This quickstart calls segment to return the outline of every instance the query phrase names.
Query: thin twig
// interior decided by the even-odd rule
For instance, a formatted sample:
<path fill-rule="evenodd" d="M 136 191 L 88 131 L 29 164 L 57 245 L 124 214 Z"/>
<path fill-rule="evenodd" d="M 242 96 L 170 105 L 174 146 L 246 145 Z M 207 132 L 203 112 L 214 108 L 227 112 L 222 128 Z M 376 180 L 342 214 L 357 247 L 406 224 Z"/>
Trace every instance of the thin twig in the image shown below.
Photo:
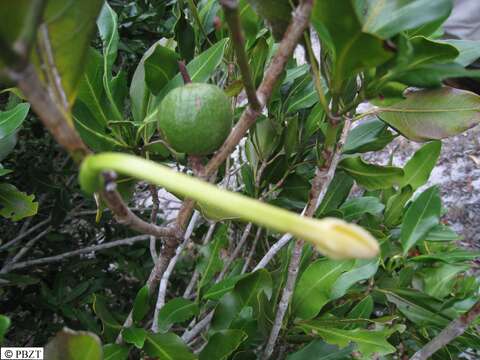
<path fill-rule="evenodd" d="M 17 263 L 8 268 L 8 271 L 41 265 L 64 261 L 66 259 L 83 254 L 95 252 L 112 248 L 120 246 L 132 245 L 137 242 L 145 241 L 149 238 L 148 235 L 140 235 L 122 240 L 113 241 L 106 243 L 98 245 L 91 246 L 84 248 L 72 251 L 53 256 L 43 258 L 35 259 Z"/>
<path fill-rule="evenodd" d="M 159 312 L 164 305 L 167 291 L 167 286 L 171 275 L 180 255 L 183 251 L 187 245 L 190 240 L 192 234 L 196 224 L 200 216 L 199 212 L 195 212 L 185 233 L 183 243 L 177 247 L 174 257 L 170 261 L 168 266 L 163 275 L 161 280 L 160 280 L 158 293 L 151 330 L 155 333 L 159 332 L 158 324 L 158 320 Z"/>
<path fill-rule="evenodd" d="M 316 175 L 313 181 L 305 216 L 312 217 L 315 213 L 322 201 L 334 176 L 337 166 L 341 156 L 342 150 L 350 129 L 351 119 L 346 118 L 343 129 L 334 151 L 331 154 L 322 168 L 317 168 Z M 298 239 L 294 247 L 288 270 L 288 274 L 286 284 L 283 290 L 281 299 L 278 306 L 275 319 L 264 353 L 264 358 L 269 359 L 273 353 L 278 336 L 282 327 L 284 318 L 293 293 L 298 272 L 302 251 L 304 244 L 302 240 Z"/>
<path fill-rule="evenodd" d="M 232 253 L 226 261 L 221 271 L 216 280 L 216 284 L 217 283 L 223 279 L 227 272 L 230 266 L 233 262 L 238 256 L 243 248 L 250 233 L 253 225 L 252 223 L 248 223 L 245 228 L 242 235 L 240 240 Z"/>
<path fill-rule="evenodd" d="M 248 255 L 246 259 L 243 267 L 241 273 L 245 273 L 247 271 L 254 254 L 261 234 L 263 229 L 260 226 L 257 230 L 255 237 Z"/>
<path fill-rule="evenodd" d="M 453 321 L 446 327 L 434 338 L 421 349 L 412 356 L 409 360 L 425 360 L 431 357 L 436 352 L 464 333 L 480 314 L 480 301 L 478 301 L 469 311 Z"/>
<path fill-rule="evenodd" d="M 201 331 L 208 326 L 213 318 L 214 312 L 214 310 L 213 310 L 207 314 L 204 319 L 203 319 L 199 322 L 190 330 L 185 331 L 185 332 L 182 336 L 182 340 L 186 343 L 187 343 L 193 340 Z"/>
<path fill-rule="evenodd" d="M 187 69 L 185 62 L 186 61 L 178 61 L 178 65 L 180 73 L 182 77 L 184 84 L 188 84 L 192 83 L 192 81 Z"/>
<path fill-rule="evenodd" d="M 184 295 L 183 293 L 183 298 L 188 299 L 191 295 L 198 279 L 199 279 L 200 273 L 196 268 L 191 279 L 185 290 Z M 216 222 L 213 222 L 209 227 L 209 228 L 207 232 L 203 241 L 203 245 L 204 245 L 208 244 L 212 237 L 216 226 Z"/>
<path fill-rule="evenodd" d="M 0 251 L 5 250 L 13 246 L 22 240 L 27 236 L 34 232 L 38 229 L 49 223 L 51 219 L 49 216 L 48 218 L 43 221 L 40 222 L 30 228 L 24 232 L 21 232 L 20 235 L 8 242 L 0 246 Z"/>
<path fill-rule="evenodd" d="M 249 104 L 256 110 L 260 110 L 261 106 L 256 93 L 255 83 L 254 83 L 247 55 L 245 51 L 245 41 L 242 29 L 238 7 L 238 0 L 220 0 L 220 4 L 222 5 L 227 23 L 229 27 L 233 46 L 235 50 L 237 61 L 242 77 L 243 84 L 246 92 Z"/>
<path fill-rule="evenodd" d="M 149 188 L 152 199 L 152 203 L 151 214 L 150 220 L 152 224 L 157 225 L 157 218 L 159 207 L 159 200 L 157 187 L 154 185 L 150 185 Z M 157 238 L 154 236 L 150 236 L 150 241 L 149 246 L 150 252 L 153 262 L 155 262 L 158 256 L 157 252 L 156 247 Z"/>
<path fill-rule="evenodd" d="M 7 263 L 6 263 L 0 271 L 0 273 L 5 273 L 11 270 L 18 261 L 25 256 L 28 251 L 36 244 L 36 242 L 42 238 L 51 231 L 51 227 L 49 225 L 49 227 L 40 233 L 35 237 L 27 242 L 23 248 Z"/>
<path fill-rule="evenodd" d="M 282 326 L 284 317 L 289 305 L 291 296 L 292 296 L 298 274 L 298 270 L 300 262 L 303 246 L 303 241 L 299 240 L 295 244 L 288 270 L 288 274 L 286 283 L 282 293 L 282 296 L 277 309 L 276 316 L 267 344 L 264 351 L 263 359 L 269 359 L 272 354 L 279 334 Z"/>

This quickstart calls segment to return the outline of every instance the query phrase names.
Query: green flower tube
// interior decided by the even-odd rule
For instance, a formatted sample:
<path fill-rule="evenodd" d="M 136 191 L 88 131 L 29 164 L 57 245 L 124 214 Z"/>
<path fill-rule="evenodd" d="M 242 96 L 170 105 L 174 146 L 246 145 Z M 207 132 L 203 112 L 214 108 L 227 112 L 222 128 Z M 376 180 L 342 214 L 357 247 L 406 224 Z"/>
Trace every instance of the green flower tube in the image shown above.
<path fill-rule="evenodd" d="M 240 219 L 247 222 L 251 222 L 281 233 L 289 233 L 296 237 L 312 243 L 322 254 L 334 259 L 369 258 L 375 257 L 379 251 L 379 245 L 370 233 L 359 226 L 338 219 L 328 218 L 318 220 L 301 216 L 295 213 L 247 197 L 240 194 L 221 189 L 214 185 L 188 175 L 177 172 L 165 166 L 131 155 L 119 153 L 104 153 L 96 155 L 92 155 L 86 158 L 80 168 L 79 182 L 83 190 L 91 194 L 101 189 L 103 185 L 103 180 L 101 173 L 109 170 L 145 181 L 165 188 L 170 191 L 192 199 L 224 213 Z"/>

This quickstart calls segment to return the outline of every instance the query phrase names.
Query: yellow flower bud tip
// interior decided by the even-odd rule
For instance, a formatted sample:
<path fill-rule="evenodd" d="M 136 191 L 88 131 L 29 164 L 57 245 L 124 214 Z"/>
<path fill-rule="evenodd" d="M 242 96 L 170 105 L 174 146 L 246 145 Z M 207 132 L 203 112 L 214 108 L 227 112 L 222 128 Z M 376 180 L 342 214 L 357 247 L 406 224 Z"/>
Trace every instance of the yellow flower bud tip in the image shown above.
<path fill-rule="evenodd" d="M 375 238 L 367 231 L 358 225 L 346 222 L 342 220 L 334 218 L 325 218 L 318 221 L 318 231 L 316 239 L 313 242 L 318 251 L 333 259 L 350 259 L 354 258 L 359 259 L 368 258 L 372 258 L 378 255 L 379 251 L 379 245 Z"/>

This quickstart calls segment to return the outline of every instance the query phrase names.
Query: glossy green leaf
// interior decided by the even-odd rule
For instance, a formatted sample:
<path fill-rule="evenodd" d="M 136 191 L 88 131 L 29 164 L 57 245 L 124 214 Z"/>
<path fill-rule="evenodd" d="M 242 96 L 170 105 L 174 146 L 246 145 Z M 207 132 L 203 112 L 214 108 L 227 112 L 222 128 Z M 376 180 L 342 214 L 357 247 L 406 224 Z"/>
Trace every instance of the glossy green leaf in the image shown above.
<path fill-rule="evenodd" d="M 146 341 L 145 340 L 144 350 L 149 356 L 159 360 L 195 360 L 196 357 L 182 340 L 178 336 L 173 333 L 168 333 L 164 334 L 147 334 Z"/>
<path fill-rule="evenodd" d="M 428 233 L 425 240 L 428 241 L 440 242 L 438 241 L 444 242 L 444 241 L 448 242 L 461 240 L 461 237 L 450 228 L 444 225 L 440 224 L 432 228 Z"/>
<path fill-rule="evenodd" d="M 422 86 L 429 87 L 436 86 L 437 80 L 432 74 L 422 74 L 421 70 L 433 66 L 437 66 L 438 64 L 451 63 L 459 54 L 458 50 L 453 46 L 443 42 L 436 41 L 420 36 L 409 38 L 403 35 L 399 35 L 396 40 L 397 54 L 385 67 L 390 69 L 385 77 L 412 86 Z M 434 81 L 424 81 L 429 77 L 433 77 Z"/>
<path fill-rule="evenodd" d="M 104 67 L 105 65 L 104 72 L 111 81 L 111 72 L 117 56 L 119 39 L 118 26 L 118 17 L 114 10 L 110 6 L 107 2 L 105 2 L 98 18 L 97 25 L 103 45 L 103 51 L 105 60 Z"/>
<path fill-rule="evenodd" d="M 88 116 L 94 118 L 98 123 L 98 127 L 103 130 L 112 118 L 109 109 L 109 105 L 106 98 L 105 91 L 103 87 L 103 77 L 104 71 L 102 55 L 97 50 L 90 48 L 88 54 L 88 59 L 86 63 L 86 68 L 79 82 L 77 102 L 82 102 L 89 110 Z M 79 118 L 83 123 L 87 123 L 92 120 Z"/>
<path fill-rule="evenodd" d="M 178 43 L 178 47 L 181 58 L 188 62 L 194 58 L 195 50 L 195 33 L 194 29 L 190 23 L 185 17 L 183 11 L 182 11 L 178 20 L 175 26 L 175 37 Z"/>
<path fill-rule="evenodd" d="M 148 287 L 146 284 L 138 292 L 135 298 L 133 305 L 132 313 L 132 317 L 135 322 L 140 322 L 150 310 L 150 297 Z"/>
<path fill-rule="evenodd" d="M 61 332 L 57 333 L 55 337 L 45 346 L 45 358 L 52 360 L 103 360 L 103 352 L 100 340 L 95 334 L 87 332 L 75 331 L 65 328 Z"/>
<path fill-rule="evenodd" d="M 349 312 L 348 317 L 348 318 L 355 319 L 369 319 L 371 316 L 374 309 L 374 301 L 372 296 L 371 295 L 367 295 L 366 297 L 362 299 L 359 303 L 355 305 L 353 309 Z"/>
<path fill-rule="evenodd" d="M 336 210 L 345 200 L 348 196 L 354 183 L 353 178 L 342 171 L 337 171 L 318 209 L 316 214 L 319 215 L 326 214 L 330 211 Z"/>
<path fill-rule="evenodd" d="M 38 202 L 34 202 L 35 195 L 28 195 L 20 191 L 13 185 L 6 183 L 0 183 L 0 216 L 2 216 L 13 221 L 18 221 L 26 217 L 34 216 L 38 210 Z"/>
<path fill-rule="evenodd" d="M 305 130 L 305 137 L 307 138 L 311 136 L 320 129 L 321 125 L 323 124 L 326 118 L 326 115 L 324 110 L 321 104 L 319 103 L 313 107 L 308 117 L 304 126 Z"/>
<path fill-rule="evenodd" d="M 285 102 L 286 113 L 293 113 L 299 110 L 311 107 L 319 101 L 317 92 L 314 85 L 311 75 L 308 73 L 301 78 L 296 80 L 292 88 L 289 93 L 288 97 Z"/>
<path fill-rule="evenodd" d="M 458 50 L 459 54 L 454 60 L 457 63 L 463 66 L 467 66 L 471 64 L 480 58 L 480 41 L 471 40 L 466 40 L 448 39 L 439 41 L 453 46 Z"/>
<path fill-rule="evenodd" d="M 343 213 L 345 221 L 352 221 L 360 218 L 365 214 L 377 215 L 381 213 L 385 206 L 381 203 L 379 199 L 375 197 L 360 197 L 351 199 L 345 202 L 339 209 Z"/>
<path fill-rule="evenodd" d="M 451 311 L 442 309 L 444 302 L 433 298 L 428 295 L 415 290 L 397 289 L 393 289 L 383 290 L 382 288 L 381 292 L 386 295 L 388 301 L 396 305 L 399 311 L 406 316 L 409 320 L 418 325 L 425 326 L 433 325 L 443 328 L 452 320 L 452 316 L 456 318 L 456 313 L 452 313 Z"/>
<path fill-rule="evenodd" d="M 200 250 L 202 257 L 197 266 L 197 268 L 201 275 L 200 281 L 198 286 L 200 290 L 211 281 L 217 272 L 218 273 L 223 268 L 223 261 L 220 256 L 220 251 L 228 245 L 228 229 L 224 223 L 216 229 L 216 230 L 212 240 L 209 244 L 203 246 Z"/>
<path fill-rule="evenodd" d="M 353 261 L 336 261 L 324 259 L 320 259 L 310 264 L 300 277 L 294 292 L 292 303 L 292 308 L 296 317 L 303 319 L 310 319 L 316 316 L 322 308 L 330 299 L 332 289 L 339 276 L 346 271 L 350 270 L 353 265 Z"/>
<path fill-rule="evenodd" d="M 96 315 L 102 322 L 102 334 L 104 338 L 108 341 L 113 341 L 116 337 L 122 328 L 120 324 L 110 312 L 106 305 L 106 299 L 102 296 L 98 295 L 94 295 L 93 302 L 93 309 Z"/>
<path fill-rule="evenodd" d="M 233 290 L 237 282 L 249 275 L 247 274 L 240 274 L 240 275 L 229 277 L 213 285 L 207 290 L 203 296 L 203 299 L 212 300 L 216 301 L 220 300 L 223 295 Z"/>
<path fill-rule="evenodd" d="M 340 275 L 336 280 L 331 288 L 330 299 L 337 299 L 345 295 L 350 287 L 351 287 L 356 283 L 361 281 L 366 280 L 374 276 L 377 271 L 379 262 L 377 258 L 373 260 L 356 260 L 353 268 L 346 272 Z"/>
<path fill-rule="evenodd" d="M 456 278 L 460 273 L 467 271 L 470 267 L 467 265 L 454 265 L 445 263 L 436 267 L 424 269 L 421 274 L 424 285 L 424 292 L 432 296 L 441 299 L 452 293 Z"/>
<path fill-rule="evenodd" d="M 387 202 L 384 214 L 384 222 L 386 226 L 391 227 L 398 225 L 401 221 L 405 205 L 412 196 L 414 192 L 411 186 L 406 186 L 394 195 L 389 198 Z"/>
<path fill-rule="evenodd" d="M 22 33 L 22 31 L 26 25 L 25 22 L 29 20 L 28 16 L 33 7 L 31 0 L 20 0 L 15 2 L 9 1 L 4 1 L 0 2 L 0 33 L 4 41 L 11 46 L 18 40 Z"/>
<path fill-rule="evenodd" d="M 228 40 L 225 39 L 218 42 L 207 50 L 197 56 L 187 65 L 187 69 L 191 78 L 192 82 L 206 82 L 222 61 L 226 45 Z M 156 110 L 164 96 L 173 89 L 183 85 L 182 75 L 178 74 L 166 84 L 158 95 L 150 102 L 147 113 L 151 113 Z"/>
<path fill-rule="evenodd" d="M 370 0 L 365 8 L 363 17 L 362 26 L 363 31 L 387 39 L 403 31 L 413 29 L 432 22 L 438 19 L 444 18 L 450 14 L 452 7 L 452 0 L 439 0 L 435 1 L 425 0 Z"/>
<path fill-rule="evenodd" d="M 13 108 L 9 110 L 5 111 L 0 111 L 0 141 L 16 132 L 20 127 L 27 116 L 30 106 L 28 103 L 20 103 Z"/>
<path fill-rule="evenodd" d="M 337 346 L 328 344 L 321 340 L 314 340 L 300 350 L 287 356 L 287 360 L 310 360 L 314 359 L 329 360 L 346 360 L 351 359 L 350 355 L 353 350 L 353 346 L 346 347 L 340 350 Z"/>
<path fill-rule="evenodd" d="M 198 304 L 186 299 L 180 298 L 174 298 L 166 303 L 160 310 L 158 316 L 158 327 L 160 332 L 167 332 L 173 324 L 177 323 L 181 323 L 191 318 L 199 313 L 199 308 Z"/>
<path fill-rule="evenodd" d="M 17 135 L 18 134 L 14 133 L 10 135 L 1 139 L 0 140 L 0 161 L 2 161 L 6 158 L 7 158 L 9 154 L 13 151 L 17 143 Z"/>
<path fill-rule="evenodd" d="M 367 163 L 362 160 L 361 157 L 347 157 L 340 162 L 339 167 L 345 170 L 349 175 L 355 179 L 357 183 L 369 190 L 387 189 L 401 182 L 404 175 L 404 173 L 402 169 L 390 166 L 381 166 Z"/>
<path fill-rule="evenodd" d="M 368 357 L 375 353 L 379 355 L 384 355 L 392 353 L 396 351 L 396 348 L 390 344 L 387 340 L 392 334 L 400 329 L 399 327 L 393 327 L 389 329 L 373 331 L 360 329 L 347 330 L 331 327 L 325 327 L 313 321 L 308 321 L 310 322 L 300 324 L 299 327 L 308 334 L 312 333 L 320 337 L 329 344 L 337 345 L 341 348 L 347 347 L 350 343 L 354 343 L 363 356 Z"/>
<path fill-rule="evenodd" d="M 416 141 L 425 141 L 433 139 L 440 139 L 456 135 L 474 126 L 480 122 L 480 97 L 473 93 L 455 88 L 444 87 L 444 88 L 432 90 L 420 90 L 409 94 L 405 100 L 382 110 L 380 115 L 381 119 L 396 129 L 409 139 Z"/>
<path fill-rule="evenodd" d="M 218 360 L 224 360 L 228 359 L 231 354 L 247 339 L 247 334 L 240 330 L 224 330 L 215 333 L 210 337 L 206 345 L 199 355 L 199 360 L 209 360 L 213 359 Z"/>
<path fill-rule="evenodd" d="M 129 327 L 130 328 L 123 329 L 122 332 L 122 337 L 125 342 L 129 344 L 132 344 L 139 349 L 142 349 L 144 345 L 146 337 L 147 334 L 145 329 L 141 328 Z"/>
<path fill-rule="evenodd" d="M 343 149 L 343 153 L 348 154 L 361 153 L 380 150 L 392 141 L 395 137 L 387 128 L 383 122 L 377 119 L 370 119 L 365 121 L 352 129 L 349 134 L 347 140 Z"/>
<path fill-rule="evenodd" d="M 312 22 L 320 36 L 330 50 L 333 51 L 333 64 L 332 75 L 333 79 L 332 94 L 339 94 L 346 80 L 357 73 L 365 69 L 375 67 L 387 61 L 392 55 L 384 49 L 383 44 L 381 39 L 366 33 L 362 32 L 362 26 L 356 14 L 352 1 L 348 0 L 333 1 L 315 1 L 312 17 Z"/>
<path fill-rule="evenodd" d="M 404 167 L 404 171 L 405 175 L 401 183 L 402 187 L 409 185 L 415 190 L 425 184 L 428 180 L 431 172 L 435 166 L 441 151 L 441 141 L 433 141 L 426 144 L 416 152 Z"/>
<path fill-rule="evenodd" d="M 263 38 L 259 38 L 250 53 L 250 66 L 255 86 L 259 86 L 263 78 L 265 66 L 270 49 L 268 44 L 266 40 L 262 37 Z"/>
<path fill-rule="evenodd" d="M 251 5 L 257 14 L 264 18 L 271 26 L 273 35 L 276 41 L 281 40 L 290 22 L 291 17 L 292 9 L 288 0 L 247 0 Z"/>
<path fill-rule="evenodd" d="M 145 52 L 137 66 L 134 72 L 131 82 L 129 92 L 131 103 L 131 110 L 134 121 L 138 123 L 143 121 L 147 113 L 148 102 L 152 95 L 147 85 L 145 77 L 145 61 L 148 57 L 152 55 L 155 50 L 157 46 L 162 46 L 159 40 Z"/>
<path fill-rule="evenodd" d="M 264 117 L 257 120 L 249 138 L 249 144 L 251 141 L 251 145 L 248 144 L 247 146 L 252 146 L 255 153 L 259 160 L 268 160 L 271 155 L 281 140 L 278 127 L 272 119 Z"/>
<path fill-rule="evenodd" d="M 9 328 L 11 323 L 10 319 L 6 316 L 2 315 L 0 315 L 0 344 L 2 344 L 5 336 Z"/>
<path fill-rule="evenodd" d="M 428 189 L 415 199 L 406 212 L 401 229 L 400 238 L 404 254 L 407 254 L 410 249 L 418 242 L 425 239 L 426 235 L 434 226 L 438 224 L 441 211 L 441 203 L 438 190 L 435 186 Z"/>
<path fill-rule="evenodd" d="M 149 56 L 145 58 L 144 62 L 145 80 L 150 91 L 156 96 L 162 89 L 173 77 L 178 71 L 178 55 L 172 50 L 157 43 L 153 51 Z"/>
<path fill-rule="evenodd" d="M 103 347 L 103 360 L 128 360 L 129 350 L 127 347 L 121 345 L 115 344 L 108 344 Z"/>
<path fill-rule="evenodd" d="M 95 21 L 100 10 L 103 2 L 102 0 L 83 1 L 68 0 L 66 1 L 48 1 L 44 14 L 44 22 L 49 32 L 40 31 L 38 37 L 41 50 L 39 53 L 42 63 L 46 64 L 50 63 L 46 48 L 51 48 L 56 71 L 61 79 L 62 85 L 66 95 L 66 99 L 70 105 L 73 104 L 76 94 L 76 89 L 82 75 L 87 56 L 89 46 L 95 27 Z M 40 69 L 38 73 L 43 73 Z"/>
<path fill-rule="evenodd" d="M 30 106 L 28 103 L 20 103 L 13 108 L 6 111 L 0 111 L 0 161 L 6 158 L 11 152 L 14 148 L 17 142 L 17 138 L 16 134 L 25 119 L 26 119 Z"/>
<path fill-rule="evenodd" d="M 260 301 L 262 297 L 270 298 L 272 293 L 272 280 L 271 276 L 266 270 L 262 269 L 250 274 L 246 277 L 242 279 L 235 285 L 234 290 L 224 295 L 217 306 L 212 322 L 212 329 L 216 331 L 228 329 L 235 320 L 240 317 L 245 308 L 251 308 L 256 319 L 260 318 L 261 305 Z"/>
<path fill-rule="evenodd" d="M 107 1 L 105 2 L 98 18 L 97 23 L 98 28 L 103 47 L 103 86 L 108 100 L 112 109 L 113 120 L 123 120 L 122 110 L 115 101 L 113 83 L 113 67 L 117 57 L 119 43 L 118 22 L 118 17 L 114 10 L 110 6 Z"/>
<path fill-rule="evenodd" d="M 240 19 L 242 27 L 244 31 L 247 42 L 253 41 L 255 39 L 259 29 L 259 17 L 247 0 L 239 0 L 239 7 Z"/>
<path fill-rule="evenodd" d="M 442 64 L 433 64 L 421 66 L 405 73 L 400 76 L 394 78 L 394 79 L 411 87 L 424 88 L 438 88 L 442 86 L 445 79 L 452 78 L 471 78 L 476 79 L 480 78 L 480 70 L 474 70 L 466 69 L 462 66 L 453 62 Z"/>

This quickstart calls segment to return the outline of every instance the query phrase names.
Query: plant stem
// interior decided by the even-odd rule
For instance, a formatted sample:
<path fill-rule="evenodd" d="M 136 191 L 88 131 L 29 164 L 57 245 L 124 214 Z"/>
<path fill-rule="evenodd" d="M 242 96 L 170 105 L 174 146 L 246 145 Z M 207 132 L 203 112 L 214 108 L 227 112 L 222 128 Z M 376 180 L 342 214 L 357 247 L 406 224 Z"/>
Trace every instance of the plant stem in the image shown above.
<path fill-rule="evenodd" d="M 59 262 L 72 257 L 84 254 L 108 249 L 119 246 L 131 245 L 137 242 L 144 241 L 148 240 L 148 235 L 140 235 L 133 237 L 129 238 L 110 242 L 104 244 L 96 245 L 68 252 L 53 256 L 25 261 L 14 264 L 8 268 L 8 271 L 16 270 L 34 266 L 43 265 L 56 262 Z"/>
<path fill-rule="evenodd" d="M 241 25 L 238 7 L 238 0 L 219 0 L 223 8 L 226 20 L 230 30 L 232 42 L 236 55 L 239 68 L 242 75 L 243 84 L 246 92 L 249 104 L 256 110 L 260 110 L 261 106 L 256 93 L 255 83 L 254 83 L 247 55 L 245 49 L 245 41 Z"/>
<path fill-rule="evenodd" d="M 191 77 L 190 76 L 188 72 L 188 70 L 184 61 L 178 61 L 178 65 L 180 73 L 182 77 L 183 81 L 185 85 L 188 84 L 192 83 Z"/>
<path fill-rule="evenodd" d="M 288 308 L 290 302 L 290 298 L 292 297 L 296 281 L 303 247 L 303 241 L 299 240 L 295 244 L 288 269 L 288 274 L 286 283 L 282 293 L 282 296 L 278 306 L 274 323 L 266 346 L 264 352 L 263 359 L 269 359 L 273 353 L 276 342 L 282 326 L 284 317 Z"/>
<path fill-rule="evenodd" d="M 0 271 L 0 274 L 5 273 L 11 270 L 18 261 L 25 256 L 28 251 L 36 244 L 36 242 L 42 238 L 51 231 L 51 226 L 48 227 L 48 228 L 43 231 L 35 237 L 26 243 L 24 247 L 13 257 L 11 261 L 10 261 L 5 264 L 4 265 Z"/>
<path fill-rule="evenodd" d="M 480 315 L 480 301 L 478 301 L 468 312 L 462 315 L 457 319 L 453 321 L 446 327 L 434 338 L 421 349 L 412 356 L 409 360 L 425 360 L 431 357 L 432 355 L 443 347 L 447 345 L 455 339 L 463 334 L 468 328 Z"/>
<path fill-rule="evenodd" d="M 165 300 L 167 291 L 168 282 L 171 275 L 180 255 L 183 251 L 189 242 L 196 224 L 200 217 L 198 212 L 195 212 L 185 233 L 183 243 L 177 247 L 174 257 L 170 261 L 168 266 L 161 279 L 159 284 L 159 288 L 157 298 L 151 330 L 155 333 L 159 332 L 158 323 L 158 319 L 159 313 L 161 309 L 165 304 Z"/>

